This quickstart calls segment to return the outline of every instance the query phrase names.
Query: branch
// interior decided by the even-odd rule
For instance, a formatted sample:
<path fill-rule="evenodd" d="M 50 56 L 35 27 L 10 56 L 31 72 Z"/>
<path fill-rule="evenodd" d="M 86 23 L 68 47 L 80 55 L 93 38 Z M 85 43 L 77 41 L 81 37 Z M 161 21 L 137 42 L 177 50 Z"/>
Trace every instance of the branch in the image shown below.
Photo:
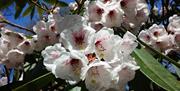
<path fill-rule="evenodd" d="M 8 20 L 4 20 L 1 22 L 9 25 L 10 25 L 14 27 L 16 27 L 20 29 L 25 30 L 32 33 L 33 34 L 37 34 L 35 32 L 31 30 L 21 26 L 10 22 Z"/>

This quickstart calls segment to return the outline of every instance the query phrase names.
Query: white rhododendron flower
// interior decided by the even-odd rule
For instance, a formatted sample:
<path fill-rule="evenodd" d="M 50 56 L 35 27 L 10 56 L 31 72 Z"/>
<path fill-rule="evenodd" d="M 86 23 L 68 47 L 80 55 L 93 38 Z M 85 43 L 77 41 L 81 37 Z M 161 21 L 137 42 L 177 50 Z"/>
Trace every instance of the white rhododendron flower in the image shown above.
<path fill-rule="evenodd" d="M 92 22 L 99 21 L 101 20 L 102 16 L 105 12 L 105 6 L 102 2 L 98 1 L 86 1 L 87 7 L 86 5 L 86 10 L 85 14 L 87 15 L 85 15 L 88 19 L 88 20 Z"/>
<path fill-rule="evenodd" d="M 65 47 L 64 49 L 60 43 L 56 44 L 54 46 L 50 46 L 46 47 L 46 49 L 42 51 L 42 55 L 44 58 L 44 62 L 43 62 L 46 67 L 49 71 L 53 71 L 52 70 L 55 66 L 57 64 L 55 64 L 58 59 L 59 59 L 63 52 L 66 52 Z"/>
<path fill-rule="evenodd" d="M 149 33 L 152 38 L 152 39 L 156 40 L 160 37 L 165 35 L 169 35 L 168 34 L 163 25 L 159 25 L 159 26 L 155 24 L 153 24 L 148 30 Z"/>
<path fill-rule="evenodd" d="M 174 33 L 178 31 L 180 31 L 180 16 L 174 15 L 173 16 L 169 18 L 169 23 L 167 29 L 169 32 L 173 32 Z"/>
<path fill-rule="evenodd" d="M 34 38 L 33 44 L 38 44 L 36 45 L 40 44 L 38 45 L 45 45 L 40 47 L 42 48 L 38 48 L 36 49 L 35 47 L 36 51 L 37 49 L 44 49 L 45 46 L 46 48 L 46 46 L 54 44 L 58 42 L 60 37 L 59 34 L 55 28 L 54 22 L 49 22 L 41 21 L 37 23 L 38 24 L 34 26 L 33 29 L 33 30 L 38 34 L 34 36 L 35 40 Z"/>
<path fill-rule="evenodd" d="M 71 27 L 80 25 L 85 24 L 87 23 L 85 18 L 81 16 L 77 15 L 67 15 L 65 16 L 60 18 L 60 20 L 57 16 L 57 19 L 55 16 L 55 29 L 57 29 L 58 33 L 61 33 L 62 31 Z"/>
<path fill-rule="evenodd" d="M 125 86 L 127 83 L 127 82 L 132 80 L 135 76 L 135 70 L 139 69 L 139 66 L 136 66 L 136 64 L 134 64 L 131 62 L 127 62 L 120 64 L 116 67 L 114 68 L 112 72 L 114 79 L 113 83 L 114 82 L 113 84 L 112 82 L 111 88 L 114 88 L 118 90 L 119 91 L 124 91 L 125 90 Z"/>
<path fill-rule="evenodd" d="M 110 61 L 110 59 L 113 59 L 116 53 L 115 54 L 115 50 L 116 42 L 117 44 L 120 39 L 121 41 L 121 38 L 119 36 L 115 35 L 114 34 L 113 30 L 109 28 L 102 28 L 101 30 L 96 33 L 95 38 L 95 52 L 99 59 L 103 59 L 102 58 L 107 61 Z"/>
<path fill-rule="evenodd" d="M 149 45 L 151 45 L 151 40 L 152 40 L 150 35 L 148 31 L 149 30 L 142 30 L 139 34 L 138 36 L 141 40 Z"/>
<path fill-rule="evenodd" d="M 88 26 L 84 25 L 78 25 L 80 26 L 75 26 L 68 29 L 66 29 L 61 33 L 62 41 L 63 45 L 64 43 L 64 47 L 70 50 L 83 50 L 81 51 L 88 53 L 86 52 L 94 51 L 92 50 L 93 46 L 93 42 L 95 31 L 94 29 Z"/>
<path fill-rule="evenodd" d="M 133 33 L 137 34 L 140 29 L 140 26 L 146 22 L 149 16 L 149 13 L 148 6 L 145 0 L 124 0 L 120 1 L 120 4 L 123 10 L 124 10 L 125 16 L 123 22 L 123 26 L 127 28 L 131 28 L 130 29 Z"/>
<path fill-rule="evenodd" d="M 87 65 L 88 61 L 86 57 L 80 52 L 72 51 L 68 52 L 60 45 L 62 44 L 56 44 L 53 46 L 51 46 L 47 47 L 43 52 L 42 50 L 42 55 L 44 58 L 44 64 L 49 71 L 53 71 L 51 72 L 58 78 L 64 79 L 70 82 L 72 81 L 79 82 L 80 80 L 81 68 Z"/>
<path fill-rule="evenodd" d="M 88 61 L 84 54 L 83 54 L 80 52 L 74 51 L 70 51 L 72 52 L 66 52 L 62 53 L 60 57 L 59 58 L 59 59 L 56 64 L 56 67 L 54 71 L 56 73 L 54 73 L 57 78 L 65 79 L 66 80 L 70 82 L 74 81 L 75 83 L 80 81 L 81 80 L 80 78 L 82 66 L 83 67 L 87 66 L 87 63 Z"/>
<path fill-rule="evenodd" d="M 176 37 L 174 35 L 168 34 L 168 33 L 164 27 L 165 26 L 159 25 L 154 24 L 154 25 L 151 26 L 148 30 L 144 31 L 144 30 L 139 33 L 139 38 L 144 42 L 150 45 L 160 51 L 164 52 L 170 49 L 175 48 L 176 44 L 175 43 L 176 39 L 175 41 Z"/>
<path fill-rule="evenodd" d="M 97 61 L 99 60 L 96 60 L 96 62 L 92 62 L 94 63 L 92 63 L 89 65 L 87 66 L 89 67 L 84 68 L 84 72 L 82 74 L 83 79 L 85 79 L 86 88 L 90 91 L 103 91 L 109 88 L 111 80 L 111 75 L 110 71 L 111 73 L 110 69 L 111 67 L 108 63 L 99 61 L 98 63 Z"/>
<path fill-rule="evenodd" d="M 25 38 L 22 34 L 14 32 L 12 32 L 12 31 L 5 28 L 1 28 L 2 30 L 1 35 L 2 33 L 2 38 L 1 36 L 2 40 L 5 39 L 4 43 L 5 41 L 9 42 L 7 47 L 9 47 L 11 49 L 16 47 L 19 43 L 23 42 Z"/>
<path fill-rule="evenodd" d="M 9 51 L 6 55 L 7 58 L 2 61 L 6 64 L 7 68 L 11 68 L 11 67 L 19 69 L 19 67 L 20 69 L 22 65 L 23 66 L 25 54 L 23 52 L 16 49 L 13 49 Z"/>
<path fill-rule="evenodd" d="M 32 54 L 34 49 L 34 48 L 30 40 L 24 40 L 24 41 L 20 43 L 17 47 L 17 49 L 18 49 L 27 54 Z"/>
<path fill-rule="evenodd" d="M 124 13 L 122 9 L 120 7 L 119 9 L 119 4 L 115 3 L 112 3 L 106 6 L 107 9 L 104 15 L 103 16 L 102 20 L 101 21 L 104 26 L 109 27 L 117 27 L 121 26 L 121 24 L 123 21 L 123 17 Z"/>

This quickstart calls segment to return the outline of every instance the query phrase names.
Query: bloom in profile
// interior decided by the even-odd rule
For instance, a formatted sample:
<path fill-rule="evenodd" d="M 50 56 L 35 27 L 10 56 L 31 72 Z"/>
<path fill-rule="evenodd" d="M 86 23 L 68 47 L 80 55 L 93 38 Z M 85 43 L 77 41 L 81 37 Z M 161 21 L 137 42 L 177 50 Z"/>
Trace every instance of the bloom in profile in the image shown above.
<path fill-rule="evenodd" d="M 173 15 L 173 16 L 169 18 L 169 23 L 167 29 L 169 32 L 173 32 L 174 33 L 178 31 L 180 31 L 180 17 L 176 15 Z"/>

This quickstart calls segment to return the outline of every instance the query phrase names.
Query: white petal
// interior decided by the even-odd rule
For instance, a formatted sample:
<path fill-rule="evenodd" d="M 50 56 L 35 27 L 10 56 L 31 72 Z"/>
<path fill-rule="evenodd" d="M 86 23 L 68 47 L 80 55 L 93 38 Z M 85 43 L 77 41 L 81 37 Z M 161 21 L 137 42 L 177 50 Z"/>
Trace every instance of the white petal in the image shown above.
<path fill-rule="evenodd" d="M 70 50 L 79 50 L 83 52 L 90 53 L 88 52 L 93 52 L 93 45 L 92 45 L 94 41 L 94 38 L 95 30 L 88 26 L 82 25 L 78 26 L 75 26 L 66 30 L 65 30 L 61 33 L 62 41 L 65 47 L 66 48 Z"/>
<path fill-rule="evenodd" d="M 54 73 L 57 78 L 66 79 L 64 80 L 70 81 L 74 81 L 79 82 L 80 80 L 81 68 L 85 66 L 86 66 L 88 61 L 84 55 L 79 52 L 72 51 L 74 52 L 67 53 L 67 52 L 62 54 L 59 58 L 57 62 L 56 63 L 56 67 Z"/>
<path fill-rule="evenodd" d="M 89 69 L 85 71 L 88 71 L 84 73 L 86 73 L 85 80 L 86 88 L 90 91 L 103 91 L 109 88 L 111 80 L 111 74 L 109 69 L 110 67 L 107 63 L 103 62 L 95 62 L 97 63 L 93 63 L 89 65 L 90 66 L 86 68 Z"/>
<path fill-rule="evenodd" d="M 46 49 L 42 51 L 42 55 L 44 58 L 43 64 L 44 64 L 49 71 L 53 71 L 52 70 L 56 64 L 54 63 L 59 60 L 59 57 L 63 54 L 61 53 L 65 53 L 67 51 L 60 45 L 62 44 L 55 44 L 54 46 L 50 46 L 46 47 Z"/>

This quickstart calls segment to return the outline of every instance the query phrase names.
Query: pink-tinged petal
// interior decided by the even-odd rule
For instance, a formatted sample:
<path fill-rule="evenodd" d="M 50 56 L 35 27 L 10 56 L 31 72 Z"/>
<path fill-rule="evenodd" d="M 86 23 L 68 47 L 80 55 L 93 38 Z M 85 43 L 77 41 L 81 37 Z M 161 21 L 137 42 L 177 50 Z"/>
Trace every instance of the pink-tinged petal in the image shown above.
<path fill-rule="evenodd" d="M 89 3 L 88 4 L 86 10 L 87 10 L 86 15 L 86 16 L 88 19 L 88 20 L 92 22 L 99 21 L 101 20 L 103 14 L 104 14 L 105 10 L 104 6 L 105 7 L 103 3 L 98 1 L 93 1 Z"/>
<path fill-rule="evenodd" d="M 53 71 L 56 77 L 59 78 L 64 79 L 71 82 L 71 81 L 78 82 L 82 79 L 80 79 L 81 69 L 82 67 L 87 66 L 87 64 L 88 60 L 86 59 L 85 55 L 84 55 L 79 52 L 75 52 L 76 51 L 72 52 L 69 53 L 67 51 L 66 53 L 62 53 L 62 54 L 59 59 L 56 63 L 56 66 L 54 71 Z"/>
<path fill-rule="evenodd" d="M 42 51 L 42 55 L 44 58 L 43 64 L 44 64 L 49 71 L 52 71 L 54 68 L 56 64 L 55 65 L 56 61 L 58 61 L 62 53 L 66 52 L 66 50 L 60 45 L 62 44 L 55 44 L 54 46 L 50 46 L 46 47 L 46 49 Z"/>
<path fill-rule="evenodd" d="M 119 40 L 120 42 L 121 38 L 118 36 L 114 35 L 113 30 L 108 28 L 102 28 L 101 30 L 96 33 L 95 41 L 94 46 L 95 44 L 95 52 L 97 56 L 97 58 L 106 60 L 107 61 L 111 61 L 109 60 L 113 59 L 116 54 L 115 49 L 117 47 L 115 47 Z"/>
<path fill-rule="evenodd" d="M 105 14 L 104 14 L 102 19 L 101 20 L 102 24 L 106 27 L 110 28 L 111 27 L 117 27 L 121 26 L 121 24 L 123 20 L 124 13 L 122 9 L 120 8 L 119 8 L 118 4 L 114 3 L 111 4 L 107 6 L 106 5 L 106 9 L 107 9 Z"/>
<path fill-rule="evenodd" d="M 70 50 L 79 50 L 85 52 L 93 51 L 94 50 L 90 48 L 93 48 L 92 44 L 93 42 L 95 31 L 94 29 L 88 26 L 84 25 L 79 25 L 81 26 L 75 26 L 66 30 L 64 30 L 61 34 L 63 44 L 65 47 L 66 48 Z"/>

